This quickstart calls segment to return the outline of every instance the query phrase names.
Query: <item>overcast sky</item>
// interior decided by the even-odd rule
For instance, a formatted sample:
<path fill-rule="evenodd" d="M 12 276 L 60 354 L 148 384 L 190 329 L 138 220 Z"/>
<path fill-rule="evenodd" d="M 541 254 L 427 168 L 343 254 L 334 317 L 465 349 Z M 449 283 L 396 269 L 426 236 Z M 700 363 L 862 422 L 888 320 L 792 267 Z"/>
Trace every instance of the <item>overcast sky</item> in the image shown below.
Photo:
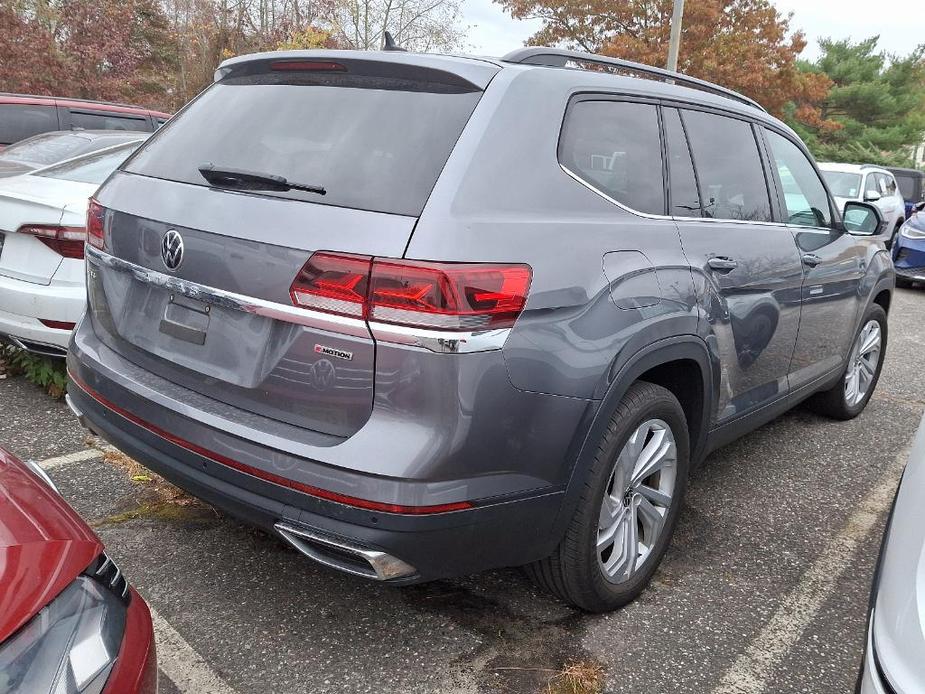
<path fill-rule="evenodd" d="M 818 55 L 816 40 L 821 37 L 862 39 L 878 33 L 881 37 L 880 48 L 898 53 L 908 53 L 920 43 L 925 43 L 925 26 L 922 0 L 894 0 L 880 4 L 865 0 L 772 0 L 782 13 L 794 12 L 790 27 L 803 29 L 810 43 L 802 56 L 811 59 Z M 491 0 L 463 0 L 464 23 L 469 25 L 469 51 L 475 54 L 499 56 L 521 45 L 539 26 L 538 22 L 516 21 L 503 11 L 499 5 Z"/>

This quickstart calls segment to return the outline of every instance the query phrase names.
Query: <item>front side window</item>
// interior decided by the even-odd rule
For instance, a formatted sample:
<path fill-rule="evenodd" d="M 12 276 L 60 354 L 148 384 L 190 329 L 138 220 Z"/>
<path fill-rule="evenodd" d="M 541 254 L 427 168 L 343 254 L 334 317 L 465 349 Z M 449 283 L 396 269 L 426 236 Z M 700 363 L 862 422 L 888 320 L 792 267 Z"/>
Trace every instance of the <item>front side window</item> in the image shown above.
<path fill-rule="evenodd" d="M 757 143 L 750 123 L 733 118 L 704 112 L 684 110 L 683 116 L 700 186 L 702 216 L 716 219 L 752 221 L 771 221 L 770 198 Z"/>
<path fill-rule="evenodd" d="M 655 105 L 629 102 L 583 100 L 573 103 L 567 113 L 559 145 L 559 161 L 568 170 L 596 189 L 633 210 L 651 214 L 665 214 L 661 145 L 657 109 Z"/>
<path fill-rule="evenodd" d="M 0 144 L 10 144 L 29 137 L 33 135 L 58 129 L 58 119 L 56 107 L 49 105 L 12 104 L 0 104 Z"/>
<path fill-rule="evenodd" d="M 787 223 L 803 226 L 822 227 L 831 227 L 832 218 L 828 195 L 822 182 L 807 157 L 793 142 L 773 131 L 766 131 L 768 142 L 783 190 Z"/>

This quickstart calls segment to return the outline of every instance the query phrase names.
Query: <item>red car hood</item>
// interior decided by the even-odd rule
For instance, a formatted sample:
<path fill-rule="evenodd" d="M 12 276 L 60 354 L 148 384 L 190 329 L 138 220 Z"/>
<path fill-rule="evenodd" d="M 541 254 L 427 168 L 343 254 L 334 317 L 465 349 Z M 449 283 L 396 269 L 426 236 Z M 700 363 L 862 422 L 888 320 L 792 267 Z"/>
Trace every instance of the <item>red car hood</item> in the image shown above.
<path fill-rule="evenodd" d="M 73 509 L 20 461 L 0 447 L 0 643 L 7 639 L 87 568 L 103 549 L 100 540 Z"/>

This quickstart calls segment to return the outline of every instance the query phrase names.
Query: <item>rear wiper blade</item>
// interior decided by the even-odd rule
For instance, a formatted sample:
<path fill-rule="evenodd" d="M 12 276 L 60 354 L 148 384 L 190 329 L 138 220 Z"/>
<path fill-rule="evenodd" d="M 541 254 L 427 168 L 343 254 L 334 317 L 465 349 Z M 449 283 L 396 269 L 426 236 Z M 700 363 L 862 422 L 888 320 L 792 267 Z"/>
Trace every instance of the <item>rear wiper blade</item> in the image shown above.
<path fill-rule="evenodd" d="M 282 191 L 297 190 L 322 195 L 327 194 L 323 186 L 294 183 L 281 176 L 233 168 L 216 166 L 209 162 L 198 167 L 198 171 L 209 183 L 217 186 L 250 190 L 269 190 Z"/>

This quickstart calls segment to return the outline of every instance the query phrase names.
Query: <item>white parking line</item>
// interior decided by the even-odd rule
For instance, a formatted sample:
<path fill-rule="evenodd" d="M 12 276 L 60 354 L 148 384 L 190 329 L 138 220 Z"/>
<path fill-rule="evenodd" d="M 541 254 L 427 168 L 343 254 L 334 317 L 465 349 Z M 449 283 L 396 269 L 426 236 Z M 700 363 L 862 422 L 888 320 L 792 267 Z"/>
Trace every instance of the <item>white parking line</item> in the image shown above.
<path fill-rule="evenodd" d="M 720 684 L 713 690 L 713 694 L 759 694 L 773 689 L 770 682 L 774 669 L 787 655 L 799 640 L 804 631 L 836 589 L 839 578 L 853 562 L 852 556 L 876 525 L 891 503 L 908 454 L 907 447 L 886 470 L 878 483 L 862 500 L 841 531 L 827 545 L 791 592 L 786 596 L 769 622 L 726 672 Z"/>
<path fill-rule="evenodd" d="M 158 666 L 161 670 L 176 686 L 182 693 L 201 694 L 235 694 L 235 690 L 225 683 L 206 662 L 160 614 L 151 608 L 151 613 L 156 642 Z"/>
<path fill-rule="evenodd" d="M 45 471 L 65 464 L 84 461 L 103 457 L 104 453 L 101 449 L 93 448 L 50 458 L 37 462 Z"/>

